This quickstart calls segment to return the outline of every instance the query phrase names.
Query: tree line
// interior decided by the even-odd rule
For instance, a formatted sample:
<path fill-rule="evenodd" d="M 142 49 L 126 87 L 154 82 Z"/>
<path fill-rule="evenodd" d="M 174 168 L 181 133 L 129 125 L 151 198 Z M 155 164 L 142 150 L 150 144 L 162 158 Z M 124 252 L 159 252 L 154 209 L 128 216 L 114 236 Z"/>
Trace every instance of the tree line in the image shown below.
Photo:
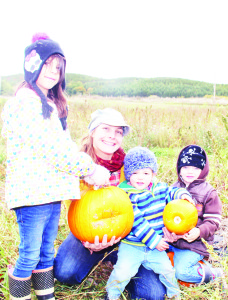
<path fill-rule="evenodd" d="M 203 97 L 207 95 L 214 95 L 214 86 L 212 83 L 176 78 L 140 78 L 132 77 L 128 78 L 106 79 L 98 78 L 85 75 L 66 73 L 66 93 L 70 96 L 81 94 L 85 94 L 117 97 L 120 96 L 137 97 L 135 96 L 144 97 L 148 97 L 152 95 L 155 95 L 159 97 Z M 18 84 L 24 79 L 22 74 L 4 77 L 2 77 L 1 91 L 1 95 L 13 95 Z M 228 84 L 216 84 L 216 96 L 228 96 Z"/>

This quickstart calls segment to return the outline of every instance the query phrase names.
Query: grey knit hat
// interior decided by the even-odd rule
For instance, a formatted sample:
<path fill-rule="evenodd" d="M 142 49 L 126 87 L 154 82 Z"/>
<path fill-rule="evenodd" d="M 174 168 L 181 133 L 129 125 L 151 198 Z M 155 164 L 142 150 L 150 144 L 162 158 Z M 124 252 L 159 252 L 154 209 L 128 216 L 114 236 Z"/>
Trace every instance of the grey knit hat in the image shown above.
<path fill-rule="evenodd" d="M 149 168 L 155 173 L 156 173 L 158 168 L 157 161 L 157 160 L 153 152 L 148 149 L 144 147 L 138 147 L 140 146 L 133 148 L 126 154 L 124 161 L 124 169 L 125 179 L 129 181 L 131 175 L 136 171 L 140 169 Z"/>

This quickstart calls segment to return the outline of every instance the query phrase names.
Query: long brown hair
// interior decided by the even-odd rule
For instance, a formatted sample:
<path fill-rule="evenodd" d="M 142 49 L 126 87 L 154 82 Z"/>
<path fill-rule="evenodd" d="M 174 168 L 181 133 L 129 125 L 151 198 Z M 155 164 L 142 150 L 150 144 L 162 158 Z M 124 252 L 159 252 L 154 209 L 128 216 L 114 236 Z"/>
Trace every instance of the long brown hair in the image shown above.
<path fill-rule="evenodd" d="M 97 159 L 93 145 L 93 138 L 90 133 L 89 135 L 88 133 L 88 135 L 82 138 L 81 142 L 81 146 L 80 151 L 87 153 L 92 159 L 96 164 L 98 162 Z"/>
<path fill-rule="evenodd" d="M 65 86 L 65 72 L 66 62 L 65 57 L 62 56 L 58 54 L 55 54 L 51 56 L 50 55 L 51 61 L 56 57 L 59 61 L 60 73 L 60 77 L 59 81 L 53 88 L 48 91 L 48 93 L 47 97 L 53 101 L 57 107 L 59 119 L 67 116 L 67 101 L 63 91 L 62 85 L 64 84 Z M 32 86 L 27 82 L 23 81 L 19 86 L 17 89 L 16 94 L 19 89 L 24 88 L 29 88 L 33 90 Z"/>
<path fill-rule="evenodd" d="M 60 77 L 59 81 L 53 88 L 48 91 L 48 95 L 47 96 L 53 100 L 57 108 L 58 112 L 59 118 L 62 118 L 67 116 L 67 103 L 65 95 L 64 95 L 62 87 L 63 83 L 65 84 L 65 72 L 66 62 L 65 57 L 62 56 L 58 54 L 55 54 L 51 56 L 51 61 L 55 58 L 57 58 L 59 61 L 60 73 Z"/>

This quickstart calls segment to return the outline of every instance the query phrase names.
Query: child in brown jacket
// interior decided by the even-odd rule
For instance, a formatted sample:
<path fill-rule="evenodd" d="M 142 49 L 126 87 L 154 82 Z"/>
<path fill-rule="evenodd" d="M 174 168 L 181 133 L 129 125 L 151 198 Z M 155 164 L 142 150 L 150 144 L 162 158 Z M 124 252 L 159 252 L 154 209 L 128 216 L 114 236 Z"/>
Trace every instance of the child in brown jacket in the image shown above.
<path fill-rule="evenodd" d="M 198 221 L 196 226 L 187 233 L 182 236 L 175 236 L 175 241 L 171 243 L 170 250 L 174 252 L 174 266 L 176 270 L 176 276 L 179 280 L 195 283 L 199 283 L 208 282 L 218 277 L 222 276 L 222 272 L 220 268 L 214 268 L 206 261 L 204 259 L 210 257 L 207 248 L 203 242 L 202 238 L 209 244 L 213 244 L 214 234 L 219 228 L 221 220 L 222 206 L 221 202 L 216 191 L 206 180 L 206 178 L 209 172 L 209 164 L 207 154 L 200 146 L 194 145 L 189 145 L 181 150 L 177 162 L 177 167 L 178 181 L 172 186 L 185 188 L 188 190 L 195 202 L 198 213 Z M 167 241 L 169 240 L 170 234 L 165 228 L 165 236 Z M 203 260 L 203 264 L 199 262 Z"/>

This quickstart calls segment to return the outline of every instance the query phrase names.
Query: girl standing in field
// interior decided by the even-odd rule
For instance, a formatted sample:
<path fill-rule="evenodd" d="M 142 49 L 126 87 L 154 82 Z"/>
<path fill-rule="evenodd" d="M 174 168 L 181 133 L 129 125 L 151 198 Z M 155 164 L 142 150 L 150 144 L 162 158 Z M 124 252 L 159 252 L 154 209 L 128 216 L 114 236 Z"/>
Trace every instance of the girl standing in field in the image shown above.
<path fill-rule="evenodd" d="M 78 152 L 76 144 L 71 139 L 66 125 L 67 109 L 66 100 L 63 93 L 65 85 L 65 58 L 62 50 L 58 44 L 50 39 L 47 35 L 38 34 L 33 37 L 32 44 L 25 49 L 24 73 L 25 81 L 18 90 L 15 98 L 8 101 L 5 105 L 2 115 L 4 123 L 2 133 L 7 139 L 7 165 L 6 188 L 6 200 L 9 208 L 15 211 L 20 234 L 19 257 L 16 262 L 15 268 L 8 267 L 10 299 L 31 299 L 31 281 L 38 299 L 54 299 L 54 279 L 53 275 L 54 243 L 57 234 L 61 205 L 61 200 L 80 198 L 79 183 L 79 176 L 84 176 L 95 184 L 102 185 L 107 183 L 110 175 L 107 169 L 97 165 L 93 162 L 89 155 L 83 152 Z"/>
<path fill-rule="evenodd" d="M 125 154 L 121 147 L 123 138 L 129 131 L 129 127 L 124 120 L 122 115 L 116 110 L 109 108 L 95 111 L 92 115 L 92 119 L 89 125 L 89 132 L 88 136 L 84 138 L 83 143 L 82 150 L 90 155 L 96 163 L 105 167 L 111 172 L 110 185 L 117 186 L 120 182 L 125 181 L 123 169 L 123 165 Z M 54 276 L 61 282 L 72 285 L 76 284 L 80 284 L 98 262 L 102 260 L 107 252 L 112 251 L 116 246 L 115 244 L 119 242 L 119 239 L 112 238 L 110 242 L 107 242 L 107 235 L 104 235 L 102 243 L 99 243 L 99 236 L 95 237 L 94 245 L 88 242 L 82 243 L 71 232 L 59 248 L 54 263 Z M 163 300 L 167 291 L 164 286 L 160 281 L 158 275 L 153 272 L 148 270 L 141 266 L 134 279 L 131 280 L 127 287 L 131 295 L 132 299 Z M 115 265 L 117 258 L 117 251 L 113 251 L 105 260 L 110 260 Z M 81 186 L 83 190 L 88 189 L 88 185 L 82 181 Z"/>

